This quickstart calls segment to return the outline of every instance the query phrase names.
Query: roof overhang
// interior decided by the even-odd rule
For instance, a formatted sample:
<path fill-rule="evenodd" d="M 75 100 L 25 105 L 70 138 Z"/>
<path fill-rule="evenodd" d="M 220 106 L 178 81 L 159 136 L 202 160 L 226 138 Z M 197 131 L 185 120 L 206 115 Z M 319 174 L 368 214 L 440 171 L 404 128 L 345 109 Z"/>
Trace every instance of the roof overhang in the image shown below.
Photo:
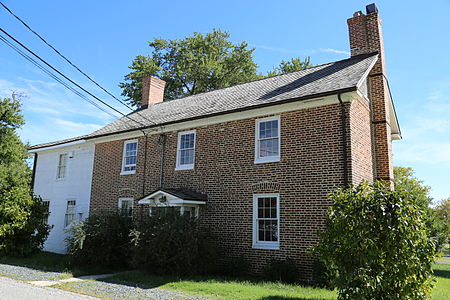
<path fill-rule="evenodd" d="M 33 148 L 28 150 L 29 153 L 41 152 L 42 151 L 49 150 L 66 147 L 82 144 L 86 142 L 85 138 L 80 140 L 78 140 L 70 142 L 63 143 L 45 147 L 39 148 Z"/>
<path fill-rule="evenodd" d="M 182 194 L 175 191 L 169 190 L 158 190 L 138 200 L 138 204 L 147 204 L 153 206 L 178 206 L 201 205 L 206 205 L 206 199 L 200 199 L 204 197 L 194 197 Z"/>

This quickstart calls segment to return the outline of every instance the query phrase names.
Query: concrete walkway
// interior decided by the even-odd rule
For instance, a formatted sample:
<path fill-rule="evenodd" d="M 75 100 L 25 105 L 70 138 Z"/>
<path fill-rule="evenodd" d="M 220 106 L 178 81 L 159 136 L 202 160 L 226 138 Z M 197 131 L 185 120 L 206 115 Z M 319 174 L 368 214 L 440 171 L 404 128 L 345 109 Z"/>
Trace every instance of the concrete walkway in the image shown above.
<path fill-rule="evenodd" d="M 64 279 L 47 280 L 37 281 L 28 281 L 28 283 L 38 286 L 44 287 L 51 286 L 59 284 L 66 283 L 79 282 L 89 280 L 94 280 L 106 278 L 113 276 L 115 274 L 104 274 L 100 275 L 93 275 L 85 276 L 75 277 Z"/>

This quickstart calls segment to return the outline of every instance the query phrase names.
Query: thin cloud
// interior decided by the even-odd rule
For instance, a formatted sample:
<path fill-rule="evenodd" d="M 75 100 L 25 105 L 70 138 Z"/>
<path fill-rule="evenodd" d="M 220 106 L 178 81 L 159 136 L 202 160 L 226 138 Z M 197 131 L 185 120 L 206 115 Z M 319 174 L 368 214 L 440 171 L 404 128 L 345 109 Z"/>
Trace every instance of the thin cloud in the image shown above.
<path fill-rule="evenodd" d="M 278 52 L 291 54 L 304 55 L 310 55 L 319 52 L 330 53 L 339 54 L 350 55 L 350 52 L 347 51 L 330 48 L 309 49 L 299 50 L 283 48 L 264 45 L 250 44 L 249 45 L 249 46 L 265 50 Z"/>

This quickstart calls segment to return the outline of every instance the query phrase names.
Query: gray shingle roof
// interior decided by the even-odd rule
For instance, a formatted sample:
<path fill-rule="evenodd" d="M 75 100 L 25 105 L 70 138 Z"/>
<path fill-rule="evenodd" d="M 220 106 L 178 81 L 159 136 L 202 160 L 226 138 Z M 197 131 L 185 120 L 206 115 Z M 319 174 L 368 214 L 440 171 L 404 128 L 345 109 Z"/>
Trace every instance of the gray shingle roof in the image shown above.
<path fill-rule="evenodd" d="M 373 65 L 377 58 L 376 52 L 357 56 L 347 59 L 318 66 L 299 71 L 262 79 L 217 90 L 156 104 L 150 108 L 131 113 L 129 117 L 149 127 L 231 112 L 265 106 L 296 99 L 306 99 L 347 90 L 355 90 L 360 81 Z M 143 128 L 143 126 L 127 118 L 123 117 L 86 136 L 67 140 L 63 142 L 86 138 L 90 138 Z M 33 146 L 32 149 L 45 147 L 62 143 L 62 141 Z"/>

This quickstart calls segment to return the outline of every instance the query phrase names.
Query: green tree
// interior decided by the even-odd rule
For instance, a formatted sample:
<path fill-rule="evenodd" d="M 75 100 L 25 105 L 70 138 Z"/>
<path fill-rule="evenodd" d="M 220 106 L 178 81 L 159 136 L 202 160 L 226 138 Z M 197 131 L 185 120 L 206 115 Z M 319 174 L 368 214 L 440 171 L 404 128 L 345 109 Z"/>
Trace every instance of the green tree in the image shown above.
<path fill-rule="evenodd" d="M 16 132 L 24 123 L 23 117 L 20 113 L 20 103 L 16 100 L 7 98 L 5 99 L 0 99 L 0 254 L 28 255 L 41 247 L 49 232 L 49 226 L 43 223 L 43 216 L 45 209 L 40 198 L 32 195 L 30 187 L 30 170 L 25 160 L 28 158 L 26 147 L 21 141 Z"/>
<path fill-rule="evenodd" d="M 442 244 L 448 243 L 450 239 L 450 198 L 446 198 L 446 199 L 441 200 L 441 202 L 433 209 L 436 220 L 438 221 L 441 228 L 440 232 L 441 232 L 444 237 L 443 238 Z"/>
<path fill-rule="evenodd" d="M 253 59 L 253 49 L 248 49 L 248 44 L 244 42 L 234 44 L 228 40 L 229 34 L 220 30 L 215 29 L 210 33 L 204 34 L 196 33 L 192 36 L 181 39 L 168 40 L 164 39 L 155 39 L 148 44 L 152 49 L 152 54 L 147 56 L 137 56 L 129 68 L 133 71 L 125 76 L 125 81 L 119 85 L 123 90 L 122 94 L 131 105 L 139 105 L 141 98 L 142 81 L 143 77 L 152 75 L 160 78 L 166 82 L 165 99 L 174 99 L 242 83 L 260 78 L 256 71 L 257 66 Z"/>
<path fill-rule="evenodd" d="M 433 241 L 427 236 L 426 217 L 426 206 L 415 194 L 400 188 L 393 190 L 381 182 L 377 182 L 372 185 L 362 185 L 336 191 L 330 196 L 332 203 L 328 211 L 325 228 L 321 235 L 321 240 L 314 250 L 318 253 L 322 263 L 326 266 L 332 280 L 332 285 L 338 289 L 340 299 L 428 299 L 432 286 L 432 265 L 434 258 L 434 248 Z"/>
<path fill-rule="evenodd" d="M 432 209 L 431 206 L 433 199 L 429 194 L 431 189 L 429 186 L 425 185 L 423 181 L 418 179 L 415 175 L 414 170 L 410 167 L 394 167 L 394 188 L 404 190 L 415 196 L 418 202 L 419 200 L 425 208 L 427 219 L 426 217 L 427 235 L 434 238 L 436 252 L 439 252 L 447 240 L 448 236 L 448 229 L 438 216 L 436 210 Z"/>
<path fill-rule="evenodd" d="M 279 66 L 268 72 L 267 76 L 274 76 L 287 73 L 306 69 L 313 66 L 310 62 L 310 58 L 309 56 L 304 59 L 302 61 L 300 57 L 296 58 L 293 58 L 289 61 L 282 61 Z"/>

